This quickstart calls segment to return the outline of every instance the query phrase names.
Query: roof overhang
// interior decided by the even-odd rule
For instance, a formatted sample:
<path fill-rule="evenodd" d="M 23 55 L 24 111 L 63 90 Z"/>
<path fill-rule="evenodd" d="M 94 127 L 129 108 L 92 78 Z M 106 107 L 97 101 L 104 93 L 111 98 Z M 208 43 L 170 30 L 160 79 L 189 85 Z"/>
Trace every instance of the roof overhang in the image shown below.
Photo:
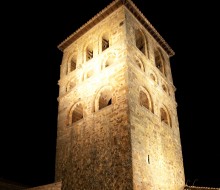
<path fill-rule="evenodd" d="M 175 53 L 162 37 L 152 25 L 145 17 L 141 12 L 131 0 L 115 0 L 106 7 L 78 29 L 57 46 L 62 51 L 84 34 L 88 31 L 98 23 L 104 19 L 121 6 L 124 5 L 139 21 L 154 38 L 161 46 L 167 53 L 170 57 L 174 55 Z"/>

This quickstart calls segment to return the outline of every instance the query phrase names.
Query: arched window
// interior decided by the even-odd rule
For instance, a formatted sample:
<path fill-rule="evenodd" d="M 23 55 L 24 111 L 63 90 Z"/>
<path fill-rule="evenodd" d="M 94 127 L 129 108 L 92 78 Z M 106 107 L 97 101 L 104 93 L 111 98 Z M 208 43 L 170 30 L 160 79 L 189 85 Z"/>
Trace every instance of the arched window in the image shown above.
<path fill-rule="evenodd" d="M 136 57 L 135 62 L 136 66 L 139 67 L 143 72 L 144 70 L 144 66 L 142 60 L 140 58 Z"/>
<path fill-rule="evenodd" d="M 139 101 L 141 106 L 143 106 L 149 110 L 153 113 L 153 105 L 151 97 L 149 93 L 144 87 L 140 87 L 139 96 Z"/>
<path fill-rule="evenodd" d="M 75 104 L 72 108 L 70 112 L 70 116 L 68 117 L 70 117 L 69 122 L 70 125 L 82 119 L 83 119 L 83 107 L 81 103 L 76 103 L 78 104 Z"/>
<path fill-rule="evenodd" d="M 77 55 L 76 54 L 72 54 L 74 55 L 71 55 L 68 61 L 67 72 L 67 74 L 75 70 L 76 68 L 77 59 Z"/>
<path fill-rule="evenodd" d="M 136 46 L 143 54 L 148 56 L 148 53 L 147 40 L 144 34 L 140 29 L 136 29 L 135 32 L 135 38 Z"/>
<path fill-rule="evenodd" d="M 164 62 L 164 58 L 161 51 L 159 49 L 159 48 L 155 50 L 154 53 L 155 59 L 155 63 L 156 67 L 160 70 L 161 73 L 165 74 Z"/>
<path fill-rule="evenodd" d="M 144 36 L 140 30 L 136 30 L 135 33 L 136 46 L 144 55 L 145 53 L 145 41 Z"/>
<path fill-rule="evenodd" d="M 106 60 L 104 67 L 104 68 L 107 67 L 108 67 L 114 63 L 115 57 L 111 56 Z"/>
<path fill-rule="evenodd" d="M 94 75 L 94 71 L 92 69 L 88 71 L 84 76 L 84 80 L 85 80 L 93 76 Z"/>
<path fill-rule="evenodd" d="M 93 46 L 91 44 L 87 46 L 86 51 L 86 61 L 87 61 L 93 58 Z"/>
<path fill-rule="evenodd" d="M 105 62 L 104 61 L 103 69 L 107 67 L 108 67 L 116 62 L 115 58 L 116 60 L 116 58 L 114 54 L 110 54 Z"/>
<path fill-rule="evenodd" d="M 99 109 L 101 109 L 108 106 L 112 104 L 112 98 L 111 97 L 107 97 L 104 93 L 102 93 L 99 99 Z"/>
<path fill-rule="evenodd" d="M 112 104 L 112 87 L 110 86 L 106 86 L 101 89 L 100 90 L 97 95 L 95 101 L 95 111 L 101 110 L 102 109 Z"/>
<path fill-rule="evenodd" d="M 165 92 L 169 94 L 169 91 L 166 85 L 164 84 L 162 84 L 162 87 Z"/>
<path fill-rule="evenodd" d="M 160 113 L 161 121 L 165 123 L 171 127 L 172 127 L 171 122 L 170 116 L 168 111 L 167 108 L 163 107 L 164 108 L 160 108 Z"/>
<path fill-rule="evenodd" d="M 76 69 L 76 57 L 72 57 L 71 61 L 70 62 L 70 72 Z"/>
<path fill-rule="evenodd" d="M 69 82 L 68 83 L 66 88 L 66 92 L 67 92 L 74 88 L 76 84 L 75 80 L 74 79 Z"/>
<path fill-rule="evenodd" d="M 105 67 L 107 67 L 113 64 L 113 59 L 110 58 L 106 60 L 108 61 L 105 62 Z"/>
<path fill-rule="evenodd" d="M 150 77 L 153 81 L 157 83 L 157 78 L 155 74 L 154 73 L 150 73 Z"/>
<path fill-rule="evenodd" d="M 107 50 L 105 49 L 109 48 L 109 44 L 110 46 L 109 41 L 109 36 L 106 32 L 102 37 L 102 51 Z"/>

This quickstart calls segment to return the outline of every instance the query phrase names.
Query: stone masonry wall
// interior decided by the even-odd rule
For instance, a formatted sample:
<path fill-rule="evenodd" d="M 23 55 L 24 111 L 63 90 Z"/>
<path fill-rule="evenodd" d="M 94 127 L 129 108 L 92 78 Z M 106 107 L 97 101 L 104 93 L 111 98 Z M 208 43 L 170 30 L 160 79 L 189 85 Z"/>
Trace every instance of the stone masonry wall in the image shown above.
<path fill-rule="evenodd" d="M 161 49 L 164 55 L 164 59 L 166 75 L 162 74 L 159 69 L 155 66 L 154 49 L 159 46 L 156 42 L 129 12 L 126 12 L 126 17 L 128 45 L 128 58 L 127 62 L 128 66 L 129 96 L 129 102 L 131 133 L 132 155 L 134 190 L 144 189 L 153 190 L 182 190 L 185 184 L 184 179 L 184 175 L 183 164 L 179 131 L 175 97 L 174 91 L 175 89 L 172 82 L 172 77 L 169 62 L 169 58 L 165 52 Z M 142 53 L 136 46 L 135 41 L 135 30 L 139 30 L 143 32 L 146 40 L 146 54 Z M 140 91 L 144 91 L 148 94 L 151 106 L 151 110 L 148 109 L 140 104 Z M 161 113 L 159 108 L 166 107 L 169 114 L 170 125 L 161 121 Z M 162 89 L 165 84 L 168 90 Z M 153 73 L 154 78 L 150 77 Z"/>
<path fill-rule="evenodd" d="M 58 127 L 56 173 L 56 180 L 62 180 L 62 190 L 68 190 L 75 189 L 79 190 L 122 189 L 132 189 L 132 174 L 131 153 L 130 130 L 128 123 L 128 99 L 127 97 L 128 89 L 125 72 L 126 68 L 126 59 L 124 13 L 123 7 L 105 19 L 67 48 L 64 53 L 61 68 L 61 77 L 59 82 L 60 88 L 59 104 Z M 83 119 L 73 123 L 69 122 L 69 116 L 71 109 L 77 104 L 81 104 L 83 108 Z M 98 101 L 100 96 L 106 89 L 108 92 L 105 96 L 112 95 L 112 104 L 102 109 L 98 109 Z M 67 66 L 69 57 L 72 53 L 77 53 L 77 65 L 75 70 L 66 75 L 65 67 Z M 100 49 L 100 39 L 103 33 L 110 33 L 110 47 L 101 53 Z M 84 51 L 87 44 L 93 44 L 93 53 L 94 57 L 88 61 L 84 61 L 85 58 Z M 66 93 L 66 86 L 73 79 L 75 86 Z M 93 74 L 88 77 L 88 72 Z"/>
<path fill-rule="evenodd" d="M 58 100 L 59 101 L 56 166 L 56 181 L 62 181 L 62 190 L 70 190 L 74 189 L 81 190 L 117 189 L 138 190 L 142 189 L 155 190 L 182 190 L 184 186 L 184 174 L 175 97 L 175 88 L 172 82 L 172 76 L 170 68 L 169 57 L 148 32 L 132 15 L 127 9 L 122 6 L 95 26 L 64 50 L 59 83 L 60 89 Z M 136 29 L 143 32 L 146 39 L 145 43 L 145 54 L 136 47 L 135 34 Z M 160 48 L 160 54 L 163 58 L 165 75 L 155 65 L 155 52 Z M 146 92 L 150 102 L 150 110 L 140 104 L 140 91 Z M 98 108 L 100 97 L 107 99 L 111 98 L 111 103 L 102 109 Z M 102 50 L 102 36 L 108 36 L 109 46 L 106 50 Z M 74 54 L 76 69 L 70 72 L 71 58 Z M 161 120 L 161 108 L 166 111 L 167 124 Z M 71 117 L 74 109 L 77 114 L 73 117 L 84 117 L 73 122 Z M 90 60 L 86 59 L 88 47 L 91 51 L 93 56 Z"/>

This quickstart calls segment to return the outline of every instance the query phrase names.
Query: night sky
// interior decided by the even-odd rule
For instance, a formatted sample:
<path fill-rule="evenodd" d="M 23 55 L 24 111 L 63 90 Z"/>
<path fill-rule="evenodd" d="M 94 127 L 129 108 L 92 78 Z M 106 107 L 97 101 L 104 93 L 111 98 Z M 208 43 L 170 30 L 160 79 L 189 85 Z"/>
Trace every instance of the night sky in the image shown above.
<path fill-rule="evenodd" d="M 57 100 L 58 94 L 58 83 L 62 53 L 56 46 L 109 4 L 111 0 L 78 1 L 75 5 L 73 1 L 63 1 L 46 4 L 40 1 L 25 3 L 20 2 L 5 4 L 2 8 L 6 13 L 1 16 L 1 42 L 1 95 L 2 101 L 1 106 L 0 159 L 0 177 L 12 181 L 31 186 L 36 186 L 54 182 L 57 115 L 58 104 Z M 182 2 L 178 1 L 171 3 L 167 1 L 159 2 L 160 1 L 133 0 L 136 5 L 176 53 L 170 60 L 176 94 L 177 107 L 184 163 L 186 183 L 190 185 L 220 187 L 220 141 L 219 130 L 220 126 L 219 117 L 220 98 L 219 86 L 219 48 L 217 10 L 218 6 L 211 2 L 201 3 L 194 5 L 186 1 Z"/>

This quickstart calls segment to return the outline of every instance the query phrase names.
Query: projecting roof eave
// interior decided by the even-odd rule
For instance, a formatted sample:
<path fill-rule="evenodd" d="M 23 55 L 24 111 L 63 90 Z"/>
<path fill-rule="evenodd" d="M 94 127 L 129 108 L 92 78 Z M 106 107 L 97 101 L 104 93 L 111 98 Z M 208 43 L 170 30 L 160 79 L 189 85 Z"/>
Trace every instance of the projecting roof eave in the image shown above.
<path fill-rule="evenodd" d="M 71 35 L 58 45 L 58 49 L 62 51 L 81 36 L 84 34 L 98 23 L 104 19 L 113 12 L 121 6 L 124 5 L 139 21 L 146 29 L 155 39 L 167 53 L 170 57 L 174 55 L 175 53 L 162 37 L 145 17 L 141 12 L 131 0 L 116 0 L 111 3 L 105 8 L 97 14 L 95 16 L 73 33 Z"/>

